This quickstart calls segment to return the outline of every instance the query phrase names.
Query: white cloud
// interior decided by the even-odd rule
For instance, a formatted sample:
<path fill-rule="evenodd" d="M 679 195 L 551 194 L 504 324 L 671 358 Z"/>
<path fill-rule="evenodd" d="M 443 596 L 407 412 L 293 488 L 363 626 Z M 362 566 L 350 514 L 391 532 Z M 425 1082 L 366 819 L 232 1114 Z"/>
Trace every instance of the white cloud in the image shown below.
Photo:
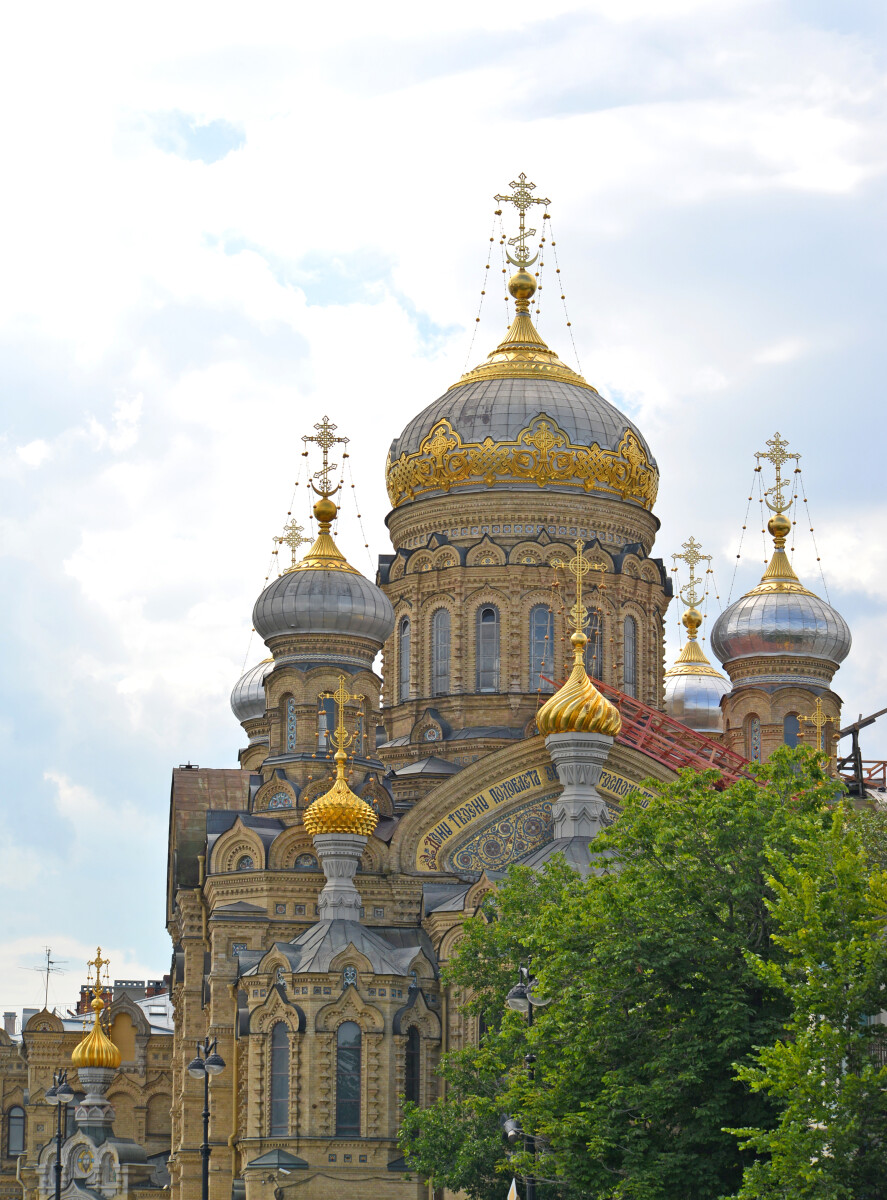
<path fill-rule="evenodd" d="M 753 357 L 753 362 L 762 365 L 780 365 L 794 361 L 807 351 L 808 346 L 805 340 L 801 338 L 786 338 L 770 345 L 757 352 Z"/>
<path fill-rule="evenodd" d="M 44 439 L 36 439 L 24 445 L 16 448 L 16 452 L 20 460 L 28 466 L 34 468 L 41 466 L 52 455 L 51 447 Z"/>

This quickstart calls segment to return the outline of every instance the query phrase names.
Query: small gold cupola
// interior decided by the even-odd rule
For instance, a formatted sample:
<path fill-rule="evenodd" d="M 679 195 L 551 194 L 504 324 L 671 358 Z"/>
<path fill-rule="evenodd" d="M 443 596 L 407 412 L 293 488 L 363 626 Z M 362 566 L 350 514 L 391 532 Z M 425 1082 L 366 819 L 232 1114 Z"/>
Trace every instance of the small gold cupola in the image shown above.
<path fill-rule="evenodd" d="M 345 675 L 339 675 L 339 687 L 331 695 L 336 702 L 338 718 L 337 727 L 332 736 L 337 748 L 335 754 L 336 778 L 330 790 L 313 802 L 304 813 L 304 826 L 311 836 L 334 833 L 368 836 L 373 833 L 378 822 L 378 817 L 373 807 L 354 793 L 350 788 L 345 778 L 346 750 L 356 736 L 347 732 L 345 726 L 345 705 L 352 701 L 362 702 L 365 697 L 351 694 L 347 691 Z"/>
<path fill-rule="evenodd" d="M 569 732 L 594 733 L 615 737 L 621 729 L 621 718 L 618 711 L 596 688 L 587 674 L 584 657 L 588 639 L 583 630 L 589 619 L 588 612 L 582 601 L 583 577 L 593 566 L 583 555 L 583 543 L 581 538 L 576 540 L 577 555 L 566 564 L 576 579 L 576 602 L 571 611 L 574 627 L 571 642 L 574 652 L 574 665 L 568 680 L 538 711 L 535 721 L 539 730 L 544 735 Z"/>
<path fill-rule="evenodd" d="M 116 1069 L 120 1066 L 121 1052 L 108 1036 L 103 1027 L 101 1017 L 105 1004 L 101 997 L 102 986 L 101 979 L 102 967 L 107 966 L 108 960 L 102 959 L 101 948 L 97 948 L 97 959 L 87 965 L 96 967 L 96 974 L 93 986 L 94 995 L 91 1005 L 94 1015 L 92 1027 L 71 1053 L 71 1063 L 77 1068 L 103 1068 Z"/>

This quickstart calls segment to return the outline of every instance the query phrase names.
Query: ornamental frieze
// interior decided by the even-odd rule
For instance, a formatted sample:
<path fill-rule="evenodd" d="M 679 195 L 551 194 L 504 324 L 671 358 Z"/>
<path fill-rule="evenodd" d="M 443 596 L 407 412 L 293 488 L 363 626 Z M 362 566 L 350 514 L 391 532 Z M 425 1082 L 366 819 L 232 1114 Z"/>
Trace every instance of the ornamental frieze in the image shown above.
<path fill-rule="evenodd" d="M 557 422 L 543 413 L 534 418 L 513 441 L 496 441 L 489 436 L 482 443 L 464 442 L 446 419 L 439 421 L 422 441 L 418 451 L 387 462 L 387 487 L 393 508 L 423 493 L 482 483 L 490 488 L 500 481 L 524 481 L 542 487 L 551 484 L 581 488 L 587 492 L 606 492 L 638 503 L 648 510 L 654 505 L 658 488 L 658 470 L 649 460 L 639 439 L 630 429 L 625 432 L 616 450 L 573 444 Z"/>

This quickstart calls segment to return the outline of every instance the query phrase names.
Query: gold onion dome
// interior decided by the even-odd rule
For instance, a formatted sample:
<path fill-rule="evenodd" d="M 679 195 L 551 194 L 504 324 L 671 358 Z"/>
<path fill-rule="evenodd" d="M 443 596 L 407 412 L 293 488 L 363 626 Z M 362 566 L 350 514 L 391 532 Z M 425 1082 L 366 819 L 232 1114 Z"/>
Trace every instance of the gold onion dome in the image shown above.
<path fill-rule="evenodd" d="M 101 1024 L 100 1015 L 105 1006 L 101 998 L 97 994 L 91 1004 L 95 1016 L 92 1028 L 75 1048 L 71 1055 L 71 1063 L 77 1068 L 95 1067 L 116 1069 L 120 1066 L 121 1052 L 106 1034 Z"/>
<path fill-rule="evenodd" d="M 379 818 L 371 805 L 353 793 L 346 781 L 344 770 L 347 755 L 340 749 L 336 754 L 337 776 L 331 789 L 312 803 L 304 813 L 304 826 L 310 835 L 337 833 L 368 836 L 374 833 Z"/>
<path fill-rule="evenodd" d="M 571 635 L 571 642 L 574 648 L 574 664 L 569 680 L 541 707 L 536 716 L 536 725 L 543 735 L 568 732 L 595 733 L 615 737 L 621 729 L 621 718 L 618 711 L 595 687 L 588 676 L 584 663 L 584 651 L 588 640 L 585 634 L 577 631 Z"/>

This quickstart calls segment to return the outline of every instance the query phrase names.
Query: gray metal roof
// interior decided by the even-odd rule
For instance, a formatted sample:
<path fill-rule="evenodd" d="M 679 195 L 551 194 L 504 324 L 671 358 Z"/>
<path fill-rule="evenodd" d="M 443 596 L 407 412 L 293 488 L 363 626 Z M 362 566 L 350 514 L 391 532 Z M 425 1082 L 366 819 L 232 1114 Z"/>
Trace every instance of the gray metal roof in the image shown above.
<path fill-rule="evenodd" d="M 513 441 L 535 416 L 544 414 L 555 420 L 575 445 L 596 445 L 604 449 L 616 450 L 626 430 L 632 430 L 643 446 L 649 460 L 654 461 L 648 445 L 635 425 L 597 392 L 555 379 L 518 378 L 479 380 L 450 390 L 427 407 L 409 422 L 401 435 L 391 443 L 391 456 L 393 461 L 402 454 L 416 452 L 424 438 L 439 420 L 447 419 L 465 442 L 482 442 L 487 436 L 497 441 Z"/>
<path fill-rule="evenodd" d="M 455 774 L 462 770 L 461 766 L 435 756 L 429 756 L 407 765 L 393 772 L 398 779 L 407 776 L 425 775 L 438 776 Z"/>
<path fill-rule="evenodd" d="M 238 721 L 242 722 L 249 719 L 261 718 L 265 711 L 265 693 L 263 683 L 265 677 L 274 667 L 273 659 L 259 663 L 248 670 L 239 680 L 232 691 L 230 701 L 232 710 Z"/>
<path fill-rule="evenodd" d="M 746 595 L 725 610 L 715 621 L 710 637 L 711 648 L 722 663 L 745 657 L 783 655 L 822 659 L 839 665 L 846 657 L 853 643 L 849 628 L 843 617 L 825 601 L 812 594 L 792 591 L 774 591 Z"/>
<path fill-rule="evenodd" d="M 263 640 L 296 632 L 317 634 L 342 633 L 375 641 L 381 646 L 394 629 L 394 613 L 388 597 L 374 584 L 357 572 L 319 569 L 287 573 L 272 581 L 260 595 L 254 607 L 252 624 Z"/>

